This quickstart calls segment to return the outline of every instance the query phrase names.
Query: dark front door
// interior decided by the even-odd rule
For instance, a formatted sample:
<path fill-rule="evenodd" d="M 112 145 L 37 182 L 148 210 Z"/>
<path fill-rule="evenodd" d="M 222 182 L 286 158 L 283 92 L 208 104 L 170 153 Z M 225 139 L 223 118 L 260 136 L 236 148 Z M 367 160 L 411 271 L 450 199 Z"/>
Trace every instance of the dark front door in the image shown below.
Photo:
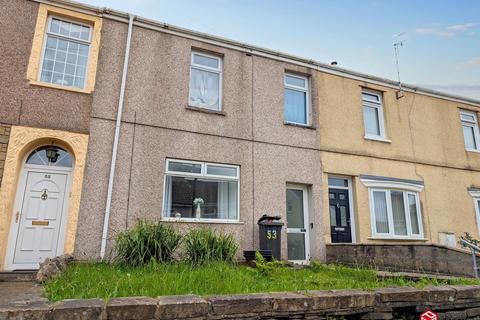
<path fill-rule="evenodd" d="M 349 204 L 348 190 L 344 189 L 339 189 L 329 188 L 329 207 L 330 217 L 331 233 L 332 243 L 352 243 L 351 226 Z"/>

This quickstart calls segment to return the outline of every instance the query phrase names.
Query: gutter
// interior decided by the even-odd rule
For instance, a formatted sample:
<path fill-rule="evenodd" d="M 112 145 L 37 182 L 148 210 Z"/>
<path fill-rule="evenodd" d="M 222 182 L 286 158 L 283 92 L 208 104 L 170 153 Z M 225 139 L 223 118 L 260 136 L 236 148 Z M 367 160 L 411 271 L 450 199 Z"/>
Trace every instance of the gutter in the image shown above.
<path fill-rule="evenodd" d="M 136 16 L 134 24 L 136 26 L 202 42 L 255 55 L 314 69 L 326 73 L 391 88 L 398 89 L 398 82 L 388 79 L 333 66 L 309 59 L 269 49 L 240 42 L 225 38 L 174 26 L 154 20 Z M 119 22 L 128 23 L 130 14 L 112 9 L 92 6 L 68 0 L 29 0 L 34 2 L 43 3 L 88 14 L 93 14 L 101 17 Z M 438 91 L 409 84 L 402 83 L 402 90 L 405 92 L 415 93 L 460 103 L 480 107 L 480 100 L 445 93 Z"/>
<path fill-rule="evenodd" d="M 121 83 L 115 130 L 111 162 L 110 167 L 110 173 L 109 177 L 105 212 L 101 244 L 100 257 L 103 259 L 105 255 L 107 241 L 109 222 L 111 208 L 113 188 L 117 155 L 118 151 L 118 146 L 120 134 L 122 113 L 123 114 L 125 89 L 128 67 L 132 32 L 133 26 L 134 15 L 129 14 L 129 16 L 127 39 L 124 58 L 124 62 Z"/>

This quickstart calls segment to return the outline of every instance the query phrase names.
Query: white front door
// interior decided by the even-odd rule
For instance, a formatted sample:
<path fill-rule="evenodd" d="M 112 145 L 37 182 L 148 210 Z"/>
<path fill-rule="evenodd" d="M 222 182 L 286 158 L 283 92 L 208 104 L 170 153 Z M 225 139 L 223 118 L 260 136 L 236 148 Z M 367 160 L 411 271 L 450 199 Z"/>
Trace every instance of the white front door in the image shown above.
<path fill-rule="evenodd" d="M 295 263 L 304 264 L 308 263 L 310 256 L 309 233 L 308 204 L 308 199 L 307 188 L 305 187 L 288 186 L 286 190 L 287 229 L 287 242 L 288 260 Z"/>
<path fill-rule="evenodd" d="M 17 210 L 14 214 L 13 228 L 14 230 L 13 238 L 10 243 L 10 269 L 34 269 L 38 268 L 39 263 L 48 258 L 54 257 L 63 252 L 63 245 L 59 249 L 59 242 L 63 243 L 63 239 L 59 240 L 64 213 L 68 207 L 66 194 L 68 183 L 68 172 L 57 172 L 50 170 L 41 171 L 37 170 L 26 169 L 22 183 L 18 190 L 17 199 Z"/>

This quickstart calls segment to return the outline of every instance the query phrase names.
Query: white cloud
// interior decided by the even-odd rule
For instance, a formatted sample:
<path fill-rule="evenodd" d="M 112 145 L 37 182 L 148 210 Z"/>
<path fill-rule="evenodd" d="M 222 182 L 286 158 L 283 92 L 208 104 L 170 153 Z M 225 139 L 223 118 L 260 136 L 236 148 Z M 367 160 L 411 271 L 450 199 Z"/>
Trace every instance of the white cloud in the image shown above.
<path fill-rule="evenodd" d="M 442 37 L 452 37 L 460 33 L 468 31 L 477 26 L 477 24 L 470 22 L 467 23 L 454 25 L 441 28 L 418 28 L 414 29 L 414 33 L 425 35 L 432 35 Z M 469 35 L 475 34 L 472 30 Z"/>
<path fill-rule="evenodd" d="M 476 24 L 470 22 L 468 23 L 460 24 L 448 26 L 447 29 L 451 30 L 460 31 L 465 31 L 476 26 Z"/>
<path fill-rule="evenodd" d="M 465 65 L 471 67 L 480 67 L 480 57 L 475 57 L 477 58 L 474 58 L 466 62 Z"/>
<path fill-rule="evenodd" d="M 414 32 L 418 34 L 429 35 L 433 35 L 443 37 L 452 37 L 456 34 L 454 32 L 438 30 L 439 29 L 429 28 L 417 28 L 413 30 L 415 31 Z"/>

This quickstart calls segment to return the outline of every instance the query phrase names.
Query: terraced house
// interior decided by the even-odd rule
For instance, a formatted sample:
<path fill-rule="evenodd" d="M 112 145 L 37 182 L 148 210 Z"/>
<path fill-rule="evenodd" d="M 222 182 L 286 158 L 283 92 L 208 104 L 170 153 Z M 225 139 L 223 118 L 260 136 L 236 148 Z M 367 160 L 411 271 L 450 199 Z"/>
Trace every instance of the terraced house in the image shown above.
<path fill-rule="evenodd" d="M 479 101 L 406 85 L 400 93 L 396 82 L 343 69 L 294 56 L 180 28 L 123 13 L 60 0 L 20 0 L 3 2 L 1 43 L 0 134 L 0 270 L 35 269 L 45 258 L 70 252 L 83 259 L 109 256 L 117 232 L 132 227 L 138 219 L 162 220 L 183 229 L 204 226 L 236 234 L 243 250 L 259 248 L 257 219 L 264 214 L 281 216 L 285 225 L 282 232 L 282 258 L 305 264 L 311 259 L 326 260 L 326 246 L 331 243 L 380 244 L 441 244 L 455 247 L 459 236 L 467 232 L 479 238 L 480 168 Z"/>

